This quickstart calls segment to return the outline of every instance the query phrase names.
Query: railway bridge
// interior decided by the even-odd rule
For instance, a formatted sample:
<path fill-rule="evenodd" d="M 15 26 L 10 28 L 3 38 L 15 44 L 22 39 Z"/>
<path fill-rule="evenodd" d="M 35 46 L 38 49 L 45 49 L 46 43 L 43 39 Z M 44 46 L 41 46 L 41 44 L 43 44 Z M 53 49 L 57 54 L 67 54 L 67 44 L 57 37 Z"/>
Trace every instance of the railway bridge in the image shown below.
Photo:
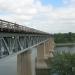
<path fill-rule="evenodd" d="M 52 35 L 48 33 L 41 31 L 31 28 L 24 26 L 14 23 L 8 22 L 9 21 L 0 20 L 0 75 L 36 75 L 36 68 L 43 68 L 45 67 L 46 69 L 47 65 L 44 61 L 46 59 L 47 59 L 52 56 L 54 45 L 54 43 Z"/>

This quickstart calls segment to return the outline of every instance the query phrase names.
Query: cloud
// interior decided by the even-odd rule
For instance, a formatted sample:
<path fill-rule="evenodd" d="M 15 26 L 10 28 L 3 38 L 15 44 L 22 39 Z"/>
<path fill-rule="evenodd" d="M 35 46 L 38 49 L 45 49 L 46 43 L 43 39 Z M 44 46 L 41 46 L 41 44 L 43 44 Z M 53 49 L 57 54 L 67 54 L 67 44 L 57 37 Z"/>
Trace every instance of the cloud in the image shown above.
<path fill-rule="evenodd" d="M 75 4 L 74 6 L 75 0 L 61 0 L 64 2 L 62 2 L 64 6 L 62 7 L 57 7 L 57 8 L 51 5 L 43 5 L 41 0 L 6 0 L 8 1 L 4 0 L 0 0 L 0 12 L 3 12 L 3 14 L 4 15 L 0 14 L 0 18 L 3 19 L 13 22 L 17 22 L 17 23 L 25 25 L 31 27 L 41 30 L 48 32 L 68 32 L 70 31 L 75 32 L 74 28 L 75 30 Z M 4 14 L 5 12 L 5 16 Z"/>
<path fill-rule="evenodd" d="M 73 5 L 72 4 L 73 3 L 71 0 L 71 4 L 68 4 L 70 2 L 67 3 L 66 1 L 67 5 L 68 6 L 63 7 L 55 8 L 51 6 L 44 6 L 39 2 L 40 7 L 38 7 L 38 8 L 40 12 L 36 17 L 35 19 L 34 17 L 33 21 L 32 19 L 29 26 L 33 27 L 37 29 L 43 30 L 49 32 L 72 32 L 70 31 L 75 32 L 75 9 Z M 65 0 L 67 1 L 69 0 Z"/>
<path fill-rule="evenodd" d="M 15 17 L 16 20 L 15 21 L 18 21 L 18 19 L 21 19 L 21 22 L 22 20 L 29 20 L 32 19 L 33 16 L 37 14 L 37 11 L 33 3 L 34 0 L 24 0 L 22 1 L 22 0 L 7 0 L 7 1 L 6 0 L 0 0 L 0 10 L 4 12 L 7 12 L 12 15 L 13 17 Z M 10 18 L 9 16 L 6 16 Z M 4 18 L 5 16 L 3 16 Z M 2 17 L 2 16 L 1 17 Z M 12 18 L 12 17 L 11 18 Z"/>

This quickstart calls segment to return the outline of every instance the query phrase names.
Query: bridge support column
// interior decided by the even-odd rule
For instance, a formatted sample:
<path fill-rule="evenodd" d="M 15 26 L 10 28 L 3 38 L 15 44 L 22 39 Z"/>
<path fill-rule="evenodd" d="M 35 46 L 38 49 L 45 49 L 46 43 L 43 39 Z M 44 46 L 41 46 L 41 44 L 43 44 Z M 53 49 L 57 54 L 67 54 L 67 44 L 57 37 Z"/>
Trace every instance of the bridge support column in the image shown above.
<path fill-rule="evenodd" d="M 50 39 L 46 41 L 37 46 L 37 59 L 44 59 L 50 57 L 52 55 L 50 53 L 52 52 L 54 47 L 53 48 L 53 44 Z"/>
<path fill-rule="evenodd" d="M 54 47 L 54 40 L 53 42 L 51 38 L 49 39 L 44 43 L 45 53 L 45 58 L 52 57 L 53 57 L 53 54 L 52 54 L 54 50 L 53 51 Z"/>
<path fill-rule="evenodd" d="M 36 68 L 42 68 L 47 67 L 47 64 L 45 62 L 45 58 L 44 60 L 45 56 L 45 43 L 41 43 L 41 44 L 37 46 L 37 59 L 35 60 L 37 60 L 36 64 Z"/>
<path fill-rule="evenodd" d="M 20 53 L 17 57 L 17 69 L 18 75 L 32 75 L 31 68 L 31 52 L 29 51 L 26 52 L 21 54 Z"/>
<path fill-rule="evenodd" d="M 39 68 L 47 68 L 48 67 L 45 61 L 50 57 L 53 57 L 53 53 L 52 55 L 54 47 L 52 46 L 53 44 L 53 42 L 51 42 L 51 39 L 48 39 L 48 40 L 44 42 L 37 46 L 37 62 L 36 67 Z"/>
<path fill-rule="evenodd" d="M 37 46 L 37 58 L 38 60 L 43 59 L 44 59 L 44 54 L 45 48 L 44 47 L 44 43 L 43 43 Z"/>
<path fill-rule="evenodd" d="M 33 49 L 29 49 L 28 51 L 22 53 L 17 56 L 17 71 L 18 75 L 35 75 L 35 60 L 36 56 L 37 52 L 36 54 L 37 49 L 35 48 L 31 48 Z"/>

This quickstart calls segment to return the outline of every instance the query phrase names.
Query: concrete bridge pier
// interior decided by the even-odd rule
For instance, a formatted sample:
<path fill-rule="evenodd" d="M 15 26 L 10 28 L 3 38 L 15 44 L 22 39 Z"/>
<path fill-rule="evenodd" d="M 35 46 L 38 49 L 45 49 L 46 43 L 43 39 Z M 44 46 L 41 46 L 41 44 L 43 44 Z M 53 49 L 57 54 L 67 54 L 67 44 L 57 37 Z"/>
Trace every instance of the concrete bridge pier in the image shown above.
<path fill-rule="evenodd" d="M 53 57 L 53 53 L 52 55 L 54 47 L 53 44 L 54 46 L 54 42 L 50 40 L 52 40 L 53 39 L 48 39 L 48 40 L 42 43 L 37 46 L 37 57 L 36 61 L 37 59 L 36 68 L 47 68 L 48 67 L 46 63 L 46 61 L 49 57 Z"/>
<path fill-rule="evenodd" d="M 54 47 L 54 42 L 50 40 L 53 40 L 51 38 L 46 41 L 42 43 L 37 46 L 37 60 L 49 58 L 47 57 L 51 57 L 52 54 L 50 53 L 53 53 L 54 49 L 53 51 Z"/>
<path fill-rule="evenodd" d="M 20 54 L 18 54 L 17 59 L 17 72 L 18 74 L 16 75 L 35 75 L 35 61 L 37 60 L 35 60 L 37 56 L 36 53 L 37 55 L 37 49 L 36 48 L 32 48 Z"/>
<path fill-rule="evenodd" d="M 17 58 L 17 63 L 18 61 L 17 66 L 17 71 L 18 75 L 32 75 L 31 68 L 31 51 L 27 51 L 23 53 L 18 55 Z"/>

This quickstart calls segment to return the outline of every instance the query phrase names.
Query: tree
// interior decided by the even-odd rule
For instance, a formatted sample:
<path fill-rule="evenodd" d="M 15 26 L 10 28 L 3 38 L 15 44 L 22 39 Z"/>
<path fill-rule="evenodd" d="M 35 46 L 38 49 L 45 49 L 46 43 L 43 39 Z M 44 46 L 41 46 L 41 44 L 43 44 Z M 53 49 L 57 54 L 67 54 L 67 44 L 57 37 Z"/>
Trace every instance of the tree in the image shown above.
<path fill-rule="evenodd" d="M 75 33 L 70 32 L 68 33 L 60 33 L 54 34 L 54 37 L 55 43 L 74 43 L 75 41 Z"/>
<path fill-rule="evenodd" d="M 49 58 L 48 61 L 49 66 L 51 69 L 51 74 L 49 75 L 75 75 L 75 54 L 67 53 L 63 52 L 62 54 L 58 53 L 55 53 L 53 58 Z"/>

